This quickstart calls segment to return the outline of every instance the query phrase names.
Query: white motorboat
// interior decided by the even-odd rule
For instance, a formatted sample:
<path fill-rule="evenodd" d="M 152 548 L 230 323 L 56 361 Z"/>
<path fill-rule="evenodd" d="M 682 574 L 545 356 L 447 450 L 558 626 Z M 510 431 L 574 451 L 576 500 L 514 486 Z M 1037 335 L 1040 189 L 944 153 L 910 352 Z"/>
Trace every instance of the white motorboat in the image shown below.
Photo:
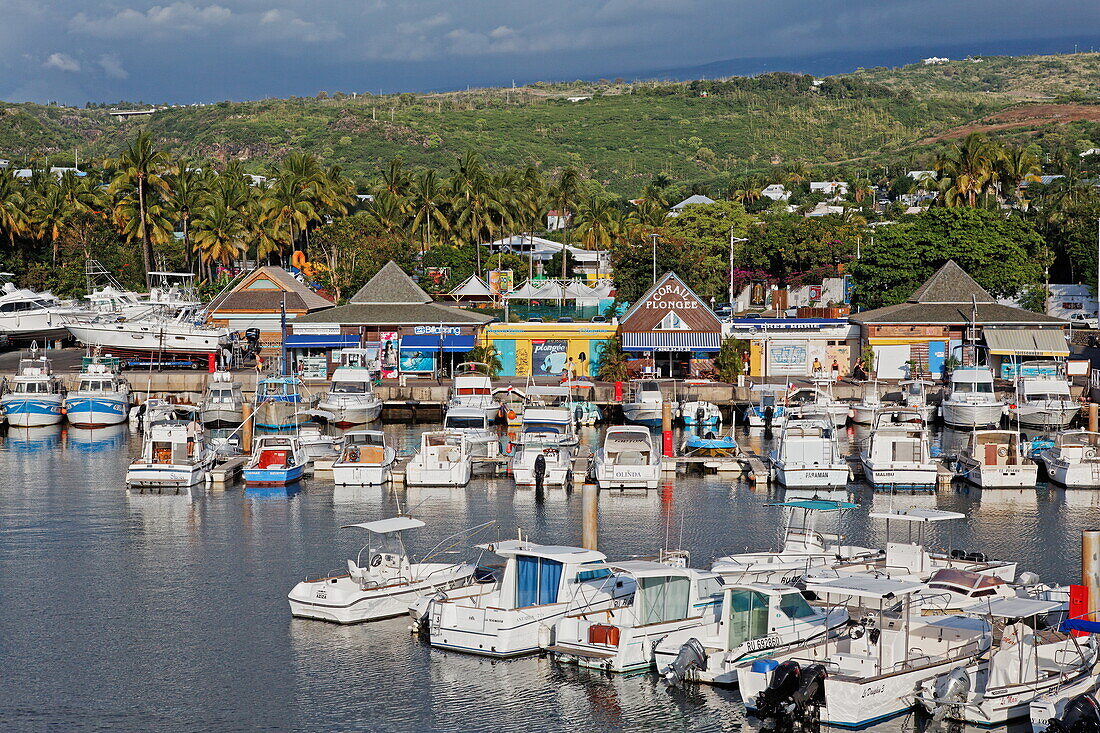
<path fill-rule="evenodd" d="M 944 616 L 924 617 L 910 613 L 909 597 L 923 586 L 920 582 L 868 577 L 851 577 L 807 584 L 807 590 L 828 601 L 863 608 L 867 614 L 833 639 L 827 637 L 774 654 L 770 658 L 744 662 L 736 668 L 741 694 L 747 708 L 760 718 L 858 728 L 905 713 L 914 706 L 914 691 L 922 681 L 968 663 L 991 647 L 992 629 L 987 621 L 973 617 Z M 900 600 L 903 608 L 899 616 L 885 611 Z"/>
<path fill-rule="evenodd" d="M 142 431 L 147 431 L 154 423 L 172 420 L 201 420 L 201 411 L 194 405 L 178 403 L 162 398 L 149 397 L 140 403 L 131 407 L 128 417 L 128 421 Z"/>
<path fill-rule="evenodd" d="M 500 410 L 500 403 L 493 395 L 493 388 L 488 365 L 476 362 L 465 362 L 456 366 L 447 406 L 448 411 L 456 407 L 481 409 L 490 425 L 498 417 Z"/>
<path fill-rule="evenodd" d="M 1100 729 L 1100 663 L 1096 663 L 1089 674 L 1067 682 L 1032 700 L 1030 704 L 1031 733 L 1094 733 Z M 1060 631 L 1094 635 L 1100 632 L 1100 623 L 1094 620 L 1096 611 L 1081 617 L 1065 619 L 1060 626 Z M 1095 635 L 1089 640 L 1091 646 L 1096 647 Z"/>
<path fill-rule="evenodd" d="M 779 441 L 769 455 L 776 478 L 782 486 L 796 488 L 818 488 L 826 490 L 846 487 L 849 476 L 849 468 L 847 462 L 841 454 L 834 427 L 821 419 L 790 418 L 786 421 L 780 433 Z"/>
<path fill-rule="evenodd" d="M 719 428 L 722 423 L 722 415 L 718 406 L 711 402 L 695 399 L 691 399 L 679 402 L 678 415 L 684 426 L 692 428 Z"/>
<path fill-rule="evenodd" d="M 1061 433 L 1056 436 L 1053 446 L 1040 452 L 1040 459 L 1044 464 L 1048 477 L 1051 481 L 1067 488 L 1100 488 L 1100 433 L 1080 430 Z"/>
<path fill-rule="evenodd" d="M 333 371 L 330 388 L 322 394 L 317 407 L 333 416 L 328 421 L 339 427 L 347 427 L 371 423 L 381 416 L 383 402 L 374 390 L 374 374 L 370 368 L 342 366 Z"/>
<path fill-rule="evenodd" d="M 256 386 L 254 417 L 256 426 L 274 429 L 288 429 L 312 420 L 311 411 L 315 403 L 315 397 L 309 395 L 302 380 L 295 376 L 274 376 L 261 379 Z"/>
<path fill-rule="evenodd" d="M 973 484 L 985 488 L 1028 488 L 1036 486 L 1038 466 L 1026 457 L 1022 449 L 1021 435 L 1017 432 L 1000 430 L 970 432 L 968 444 L 959 454 L 956 465 L 956 473 Z"/>
<path fill-rule="evenodd" d="M 1003 725 L 1012 720 L 1029 716 L 1031 702 L 1037 698 L 1080 680 L 1088 679 L 1098 657 L 1090 638 L 1082 643 L 1070 635 L 1050 630 L 1039 630 L 1038 619 L 1059 607 L 1059 603 L 1022 598 L 999 598 L 974 607 L 973 612 L 1004 623 L 999 640 L 989 655 L 924 681 L 917 696 L 921 704 L 937 721 L 946 718 L 980 726 Z"/>
<path fill-rule="evenodd" d="M 937 483 L 938 473 L 937 463 L 931 458 L 929 439 L 917 409 L 899 407 L 880 412 L 868 442 L 861 455 L 864 474 L 868 483 L 877 491 L 906 490 L 934 491 Z"/>
<path fill-rule="evenodd" d="M 209 377 L 201 404 L 202 420 L 205 425 L 215 427 L 238 427 L 242 422 L 243 416 L 244 398 L 241 385 L 233 381 L 232 375 L 228 372 L 222 371 L 216 371 Z"/>
<path fill-rule="evenodd" d="M 988 367 L 970 366 L 956 368 L 952 372 L 947 393 L 941 405 L 941 415 L 946 425 L 959 429 L 978 429 L 999 427 L 1006 405 L 997 396 L 994 390 L 994 379 L 992 371 Z"/>
<path fill-rule="evenodd" d="M 655 381 L 643 381 L 635 384 L 629 396 L 621 405 L 625 420 L 630 423 L 652 427 L 660 427 L 662 423 L 665 400 L 659 383 Z M 676 414 L 677 404 L 672 401 L 671 406 L 672 414 Z"/>
<path fill-rule="evenodd" d="M 537 487 L 550 486 L 571 488 L 573 481 L 574 446 L 561 441 L 558 434 L 529 430 L 521 433 L 513 445 L 509 465 L 509 469 L 517 486 L 530 486 Z"/>
<path fill-rule="evenodd" d="M 344 442 L 344 437 L 326 434 L 320 425 L 316 423 L 305 423 L 297 427 L 297 436 L 309 463 L 316 471 L 319 464 L 323 464 L 326 469 L 331 470 L 332 465 L 341 455 Z"/>
<path fill-rule="evenodd" d="M 1023 598 L 1051 602 L 1050 610 L 1045 611 L 1040 621 L 1047 625 L 1055 625 L 1060 622 L 1068 610 L 1069 586 L 1058 587 L 1040 583 L 1038 577 L 1031 573 L 1021 573 L 1018 582 L 1014 583 L 997 576 L 955 567 L 938 569 L 928 578 L 925 589 L 913 595 L 914 606 L 923 614 L 955 614 L 984 609 L 991 600 L 1009 598 Z"/>
<path fill-rule="evenodd" d="M 228 341 L 230 332 L 225 328 L 205 325 L 201 316 L 192 310 L 184 309 L 174 317 L 154 315 L 128 320 L 101 316 L 88 319 L 75 319 L 68 322 L 67 328 L 77 340 L 89 347 L 99 347 L 105 352 L 166 360 L 190 361 L 205 366 L 209 356 L 218 353 Z"/>
<path fill-rule="evenodd" d="M 290 485 L 300 480 L 304 474 L 308 459 L 298 437 L 290 435 L 260 435 L 254 441 L 250 460 L 242 471 L 245 487 L 278 487 Z"/>
<path fill-rule="evenodd" d="M 439 486 L 464 487 L 469 483 L 472 473 L 472 460 L 467 436 L 462 433 L 444 430 L 422 432 L 419 451 L 407 463 L 405 473 L 405 485 L 410 486 Z"/>
<path fill-rule="evenodd" d="M 67 420 L 73 426 L 84 428 L 91 428 L 122 424 L 127 421 L 130 410 L 130 386 L 122 376 L 112 369 L 111 363 L 106 360 L 95 359 L 84 368 L 80 378 L 77 389 L 68 394 L 64 403 Z"/>
<path fill-rule="evenodd" d="M 505 559 L 505 567 L 498 581 L 490 585 L 456 590 L 430 601 L 426 614 L 431 646 L 454 651 L 503 658 L 536 653 L 551 643 L 551 629 L 557 621 L 572 611 L 584 609 L 590 613 L 613 609 L 634 594 L 634 580 L 617 576 L 605 565 L 606 557 L 598 551 L 572 547 L 535 544 L 525 540 L 507 540 L 478 546 Z"/>
<path fill-rule="evenodd" d="M 876 414 L 883 406 L 883 401 L 879 389 L 877 379 L 875 381 L 865 384 L 862 398 L 851 406 L 851 415 L 853 423 L 864 425 L 873 425 Z"/>
<path fill-rule="evenodd" d="M 492 425 L 492 421 L 488 419 L 483 409 L 476 407 L 461 407 L 457 406 L 449 408 L 444 416 L 443 425 L 444 429 L 452 432 L 461 433 L 466 437 L 467 447 L 471 455 L 480 458 L 496 458 L 501 454 L 500 435 Z"/>
<path fill-rule="evenodd" d="M 608 428 L 602 446 L 593 453 L 590 462 L 590 473 L 600 489 L 627 488 L 656 489 L 659 484 L 661 468 L 661 456 L 649 430 L 644 427 L 616 426 Z"/>
<path fill-rule="evenodd" d="M 423 597 L 469 585 L 474 582 L 476 566 L 465 563 L 413 562 L 406 551 L 401 532 L 425 526 L 423 522 L 412 517 L 400 516 L 376 521 L 343 526 L 368 532 L 368 542 L 359 552 L 355 560 L 347 560 L 347 573 L 297 583 L 288 596 L 292 616 L 346 624 L 373 621 L 407 614 L 412 604 Z"/>
<path fill-rule="evenodd" d="M 352 485 L 357 486 L 380 485 L 389 481 L 391 470 L 396 458 L 396 450 L 386 444 L 385 434 L 381 431 L 369 430 L 354 430 L 345 433 L 342 453 L 332 466 L 333 482 L 339 486 Z"/>
<path fill-rule="evenodd" d="M 577 445 L 578 439 L 575 429 L 576 415 L 574 411 L 570 391 L 564 387 L 550 387 L 532 386 L 526 392 L 525 403 L 520 425 L 520 433 L 533 432 L 554 436 L 560 444 L 573 446 Z"/>
<path fill-rule="evenodd" d="M 609 609 L 603 606 L 593 610 L 582 608 L 569 612 L 554 625 L 550 645 L 545 648 L 559 661 L 575 663 L 583 667 L 618 673 L 642 672 L 651 669 L 654 663 L 654 646 L 669 635 L 699 635 L 707 628 L 718 623 L 722 594 L 722 581 L 715 573 L 644 560 L 631 560 L 606 563 L 609 572 L 624 580 L 631 579 L 635 590 L 632 597 Z"/>
<path fill-rule="evenodd" d="M 746 422 L 750 428 L 779 427 L 786 421 L 788 414 L 788 407 L 781 403 L 781 398 L 785 396 L 787 389 L 786 385 L 778 385 L 762 384 L 754 387 L 753 391 L 759 395 L 757 404 L 750 406 L 746 411 Z"/>
<path fill-rule="evenodd" d="M 788 415 L 792 411 L 796 411 L 802 418 L 820 418 L 839 428 L 846 424 L 851 406 L 834 398 L 832 394 L 832 382 L 826 380 L 824 389 L 820 387 L 804 387 L 791 392 L 787 397 L 787 405 Z M 820 383 L 822 380 L 814 380 Z"/>
<path fill-rule="evenodd" d="M 68 337 L 67 323 L 74 318 L 87 315 L 87 311 L 66 304 L 50 293 L 18 288 L 8 280 L 0 289 L 0 334 L 5 335 L 14 343 L 43 342 Z M 10 273 L 0 273 L 0 277 L 10 277 Z"/>
<path fill-rule="evenodd" d="M 917 410 L 925 424 L 930 424 L 936 413 L 936 406 L 928 401 L 928 389 L 935 384 L 928 380 L 916 379 L 912 380 L 903 380 L 898 383 L 902 391 L 902 404 L 906 407 L 912 408 Z"/>
<path fill-rule="evenodd" d="M 1021 371 L 1028 369 L 1028 374 L 1017 378 L 1017 394 L 1015 403 L 1009 405 L 1007 412 L 1010 419 L 1016 421 L 1020 427 L 1049 431 L 1064 430 L 1080 412 L 1080 405 L 1072 396 L 1070 383 L 1065 375 L 1064 364 L 1060 362 L 1026 362 L 1020 366 Z"/>
<path fill-rule="evenodd" d="M 32 349 L 30 358 L 20 358 L 17 373 L 5 381 L 3 393 L 0 397 L 0 405 L 9 425 L 13 427 L 39 427 L 58 424 L 63 420 L 64 393 L 61 382 L 52 372 L 50 359 L 36 356 L 37 350 Z"/>
<path fill-rule="evenodd" d="M 183 489 L 203 482 L 214 458 L 214 452 L 207 449 L 201 424 L 196 421 L 169 420 L 152 423 L 144 434 L 141 456 L 128 466 L 126 474 L 126 485 L 131 488 L 170 488 Z"/>
<path fill-rule="evenodd" d="M 564 382 L 562 386 L 570 391 L 573 412 L 578 426 L 593 426 L 604 418 L 599 406 L 592 400 L 595 387 L 594 383 L 585 378 L 578 378 Z"/>
<path fill-rule="evenodd" d="M 657 669 L 667 683 L 674 685 L 684 682 L 700 682 L 731 686 L 737 682 L 737 666 L 755 659 L 769 657 L 792 647 L 806 644 L 834 633 L 849 621 L 848 609 L 841 607 L 826 608 L 810 605 L 799 590 L 791 586 L 762 584 L 724 585 L 718 618 L 697 629 L 672 632 L 657 642 L 654 652 Z"/>

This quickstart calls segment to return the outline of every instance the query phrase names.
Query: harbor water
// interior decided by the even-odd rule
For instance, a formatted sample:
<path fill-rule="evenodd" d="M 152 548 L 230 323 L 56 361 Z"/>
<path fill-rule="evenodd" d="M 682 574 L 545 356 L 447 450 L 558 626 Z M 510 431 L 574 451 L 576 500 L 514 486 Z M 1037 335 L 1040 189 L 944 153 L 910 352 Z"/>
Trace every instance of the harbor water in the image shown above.
<path fill-rule="evenodd" d="M 96 431 L 57 427 L 6 432 L 0 448 L 0 658 L 0 730 L 196 730 L 711 731 L 739 729 L 746 721 L 737 691 L 704 686 L 668 691 L 655 675 L 613 677 L 536 657 L 502 662 L 437 651 L 407 632 L 407 618 L 347 627 L 291 618 L 285 594 L 303 577 L 343 568 L 365 539 L 340 525 L 378 519 L 408 508 L 427 525 L 407 535 L 410 551 L 425 551 L 456 531 L 495 519 L 478 541 L 515 536 L 518 527 L 535 542 L 580 544 L 581 492 L 548 491 L 542 499 L 503 476 L 477 477 L 466 489 L 336 488 L 323 476 L 291 489 L 196 491 L 191 495 L 140 494 L 124 490 L 125 467 L 138 450 L 141 439 L 124 427 Z M 846 497 L 862 505 L 819 528 L 844 534 L 850 544 L 882 547 L 884 524 L 867 518 L 868 511 L 922 505 L 963 512 L 968 519 L 932 527 L 933 543 L 1017 561 L 1047 582 L 1066 583 L 1080 579 L 1080 530 L 1097 527 L 1100 492 L 1060 490 L 1043 484 L 1031 490 L 992 491 L 958 486 L 927 495 L 875 495 L 863 484 L 852 484 Z M 752 488 L 730 476 L 684 473 L 668 478 L 659 491 L 600 494 L 599 549 L 614 559 L 651 554 L 664 547 L 689 549 L 693 566 L 706 567 L 716 555 L 775 547 L 781 515 L 767 503 L 786 498 L 781 488 Z M 412 453 L 422 426 L 386 425 L 399 453 Z M 738 431 L 738 439 L 763 453 L 768 441 Z M 459 542 L 452 557 L 478 558 L 470 542 Z M 877 726 L 879 730 L 912 729 L 907 718 Z M 581 438 L 594 446 L 601 433 L 588 427 Z"/>

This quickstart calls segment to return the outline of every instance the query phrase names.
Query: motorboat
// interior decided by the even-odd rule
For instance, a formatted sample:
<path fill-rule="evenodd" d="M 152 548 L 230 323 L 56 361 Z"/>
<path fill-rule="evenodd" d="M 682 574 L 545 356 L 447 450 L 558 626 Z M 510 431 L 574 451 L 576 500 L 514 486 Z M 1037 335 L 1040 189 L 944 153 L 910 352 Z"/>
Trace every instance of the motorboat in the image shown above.
<path fill-rule="evenodd" d="M 472 473 L 472 461 L 468 439 L 464 433 L 443 430 L 441 431 L 427 431 L 421 434 L 421 441 L 419 450 L 407 463 L 405 471 L 405 486 L 439 486 L 464 487 L 469 483 Z"/>
<path fill-rule="evenodd" d="M 64 403 L 65 413 L 68 421 L 73 427 L 92 428 L 125 423 L 129 416 L 131 391 L 128 382 L 112 368 L 113 362 L 96 359 L 85 366 L 80 376 L 77 389 L 68 393 Z"/>
<path fill-rule="evenodd" d="M 927 379 L 900 380 L 899 385 L 902 392 L 902 405 L 917 410 L 925 424 L 930 424 L 935 416 L 936 412 L 936 406 L 928 400 L 928 390 L 935 384 Z"/>
<path fill-rule="evenodd" d="M 766 657 L 834 634 L 849 621 L 849 611 L 843 607 L 826 608 L 809 604 L 799 589 L 786 585 L 764 584 L 736 584 L 722 586 L 718 617 L 695 629 L 671 632 L 659 640 L 654 650 L 657 669 L 666 683 L 676 685 L 685 682 L 700 682 L 721 685 L 737 684 L 737 667 L 747 661 Z"/>
<path fill-rule="evenodd" d="M 722 416 L 719 407 L 711 402 L 695 399 L 690 399 L 686 401 L 680 401 L 678 415 L 684 426 L 692 428 L 718 428 L 722 423 Z"/>
<path fill-rule="evenodd" d="M 337 486 L 353 485 L 351 486 L 380 485 L 388 482 L 391 470 L 396 458 L 395 449 L 387 445 L 385 435 L 382 431 L 372 430 L 355 430 L 345 432 L 342 453 L 332 466 L 333 481 Z"/>
<path fill-rule="evenodd" d="M 659 383 L 655 381 L 643 381 L 636 384 L 629 396 L 621 405 L 625 420 L 630 423 L 652 427 L 660 427 L 662 423 L 665 400 Z M 676 406 L 674 402 L 670 404 L 673 414 L 675 414 Z"/>
<path fill-rule="evenodd" d="M 499 416 L 500 403 L 493 395 L 493 388 L 488 365 L 476 362 L 465 362 L 456 366 L 446 410 L 458 407 L 480 409 L 483 413 L 490 424 Z"/>
<path fill-rule="evenodd" d="M 853 423 L 863 425 L 873 425 L 876 414 L 884 406 L 877 380 L 864 385 L 862 398 L 851 406 L 850 412 Z"/>
<path fill-rule="evenodd" d="M 949 719 L 980 726 L 1004 725 L 1012 720 L 1029 717 L 1032 700 L 1078 681 L 1088 679 L 1097 660 L 1097 650 L 1090 637 L 1082 642 L 1068 634 L 1042 628 L 1038 620 L 1059 606 L 1056 602 L 1019 598 L 999 598 L 977 606 L 972 611 L 1003 624 L 999 639 L 988 655 L 924 681 L 919 687 L 918 700 L 935 720 Z"/>
<path fill-rule="evenodd" d="M 201 410 L 196 406 L 188 404 L 178 403 L 168 399 L 148 397 L 140 403 L 131 407 L 128 418 L 129 423 L 143 431 L 147 431 L 154 423 L 172 420 L 182 420 L 186 421 L 197 420 L 201 421 Z"/>
<path fill-rule="evenodd" d="M 116 317 L 104 316 L 69 321 L 67 327 L 74 337 L 87 346 L 120 355 L 128 355 L 159 360 L 186 361 L 205 366 L 210 356 L 218 353 L 229 341 L 229 332 L 226 328 L 207 325 L 203 315 L 195 309 L 183 308 L 174 316 L 157 313 L 129 320 Z"/>
<path fill-rule="evenodd" d="M 1065 430 L 1080 412 L 1080 405 L 1072 396 L 1070 383 L 1065 375 L 1064 366 L 1061 362 L 1026 362 L 1020 366 L 1022 375 L 1017 378 L 1017 400 L 1007 408 L 1009 419 L 1017 422 L 1019 427 L 1050 431 Z"/>
<path fill-rule="evenodd" d="M 595 385 L 589 379 L 578 378 L 564 382 L 561 386 L 569 390 L 571 397 L 576 424 L 580 426 L 593 426 L 603 420 L 603 414 L 599 407 L 593 400 Z"/>
<path fill-rule="evenodd" d="M 423 521 L 407 516 L 399 516 L 376 521 L 345 525 L 342 529 L 359 529 L 367 532 L 368 540 L 354 559 L 347 560 L 347 572 L 301 582 L 287 595 L 293 617 L 321 620 L 342 624 L 359 623 L 406 615 L 413 603 L 421 598 L 469 585 L 474 582 L 476 565 L 464 563 L 413 562 L 406 550 L 401 533 L 425 526 Z"/>
<path fill-rule="evenodd" d="M 169 420 L 153 423 L 143 435 L 142 454 L 128 466 L 126 473 L 126 483 L 129 488 L 170 488 L 183 489 L 203 482 L 214 458 L 214 454 L 206 445 L 202 425 L 196 421 Z"/>
<path fill-rule="evenodd" d="M 326 468 L 331 469 L 332 464 L 341 456 L 344 442 L 344 437 L 326 434 L 320 424 L 310 422 L 297 427 L 297 436 L 306 455 L 308 464 L 316 471 L 319 465 L 325 464 Z"/>
<path fill-rule="evenodd" d="M 328 421 L 339 427 L 368 424 L 380 418 L 384 403 L 374 390 L 374 375 L 370 368 L 342 366 L 333 371 L 330 388 L 321 395 L 317 408 L 331 415 Z"/>
<path fill-rule="evenodd" d="M 835 427 L 842 427 L 846 424 L 851 406 L 834 398 L 832 394 L 832 384 L 830 380 L 824 389 L 820 387 L 802 387 L 790 393 L 787 397 L 787 405 L 788 415 L 792 411 L 796 411 L 802 418 L 820 418 L 826 420 Z"/>
<path fill-rule="evenodd" d="M 574 446 L 561 441 L 559 434 L 528 430 L 519 434 L 512 448 L 509 464 L 509 469 L 517 486 L 532 486 L 538 488 L 545 486 L 572 487 L 573 477 Z"/>
<path fill-rule="evenodd" d="M 654 646 L 669 635 L 699 635 L 707 628 L 718 623 L 722 596 L 722 580 L 714 573 L 647 560 L 629 560 L 606 563 L 609 573 L 634 587 L 634 594 L 613 607 L 593 609 L 581 608 L 568 613 L 553 625 L 551 642 L 545 649 L 559 661 L 614 673 L 646 672 L 654 666 Z"/>
<path fill-rule="evenodd" d="M 298 437 L 290 435 L 261 435 L 255 439 L 250 460 L 242 472 L 246 487 L 262 487 L 285 486 L 301 479 L 307 463 L 307 459 Z"/>
<path fill-rule="evenodd" d="M 958 567 L 947 567 L 934 571 L 928 578 L 925 590 L 920 591 L 913 596 L 915 607 L 924 615 L 941 614 L 954 614 L 984 610 L 990 601 L 1008 598 L 1023 598 L 1052 603 L 1038 620 L 1044 625 L 1055 626 L 1063 619 L 1068 611 L 1069 586 L 1052 586 L 1039 582 L 1039 578 L 1032 573 L 1021 573 L 1017 582 L 1010 582 L 1004 578 Z"/>
<path fill-rule="evenodd" d="M 988 367 L 974 366 L 955 368 L 951 374 L 947 393 L 941 405 L 941 415 L 946 425 L 959 429 L 978 429 L 999 427 L 1006 405 L 997 396 L 994 389 L 994 379 L 992 371 Z"/>
<path fill-rule="evenodd" d="M 1081 430 L 1059 433 L 1055 438 L 1053 447 L 1040 451 L 1040 458 L 1051 481 L 1067 488 L 1100 488 L 1100 433 Z"/>
<path fill-rule="evenodd" d="M 1024 455 L 1020 434 L 1015 431 L 997 430 L 970 431 L 968 444 L 960 453 L 956 462 L 956 473 L 967 481 L 984 488 L 1028 488 L 1036 486 L 1038 466 Z"/>
<path fill-rule="evenodd" d="M 39 427 L 58 424 L 63 420 L 64 391 L 61 382 L 52 372 L 49 358 L 36 356 L 38 350 L 32 349 L 30 357 L 20 358 L 17 373 L 5 381 L 3 394 L 0 398 L 0 405 L 9 425 L 13 427 Z"/>
<path fill-rule="evenodd" d="M 846 487 L 850 472 L 847 462 L 841 454 L 834 428 L 831 423 L 818 419 L 789 418 L 782 427 L 778 442 L 769 455 L 776 479 L 782 486 L 797 488 L 818 488 L 826 490 Z"/>
<path fill-rule="evenodd" d="M 602 446 L 592 454 L 589 471 L 600 489 L 626 488 L 657 489 L 661 471 L 661 455 L 648 428 L 631 426 L 614 426 L 607 429 Z"/>
<path fill-rule="evenodd" d="M 912 408 L 899 407 L 880 412 L 870 437 L 861 455 L 864 474 L 868 483 L 877 491 L 906 490 L 934 491 L 938 477 L 938 466 L 931 456 L 928 436 L 918 411 Z"/>
<path fill-rule="evenodd" d="M 476 407 L 455 407 L 449 408 L 444 416 L 443 425 L 445 430 L 462 434 L 466 437 L 467 445 L 470 455 L 480 458 L 495 458 L 501 454 L 500 435 L 487 417 L 483 409 Z"/>
<path fill-rule="evenodd" d="M 584 610 L 593 614 L 622 605 L 635 591 L 634 580 L 617 576 L 606 565 L 606 557 L 598 551 L 574 547 L 536 544 L 523 539 L 513 539 L 477 546 L 505 559 L 505 566 L 498 580 L 491 585 L 456 590 L 431 600 L 426 613 L 429 639 L 432 646 L 452 651 L 502 658 L 534 654 L 552 643 L 552 626 L 572 611 Z"/>
<path fill-rule="evenodd" d="M 274 429 L 284 429 L 294 427 L 312 419 L 311 410 L 316 399 L 307 395 L 305 387 L 301 379 L 295 376 L 274 376 L 261 379 L 256 386 L 254 417 L 256 426 Z"/>
<path fill-rule="evenodd" d="M 1100 662 L 1093 667 L 1090 674 L 1068 681 L 1033 699 L 1029 707 L 1032 733 L 1094 733 L 1100 729 Z M 1091 645 L 1095 646 L 1095 634 L 1100 633 L 1100 624 L 1095 620 L 1096 612 L 1091 612 L 1081 616 L 1065 619 L 1058 630 L 1078 635 L 1089 634 Z"/>
<path fill-rule="evenodd" d="M 787 407 L 781 403 L 780 397 L 785 396 L 787 389 L 786 385 L 775 385 L 763 384 L 755 386 L 753 390 L 759 394 L 757 404 L 747 407 L 746 414 L 746 422 L 750 428 L 780 427 L 787 418 Z"/>
<path fill-rule="evenodd" d="M 807 590 L 826 602 L 862 608 L 860 619 L 834 638 L 825 637 L 764 658 L 744 662 L 736 668 L 741 696 L 750 712 L 760 718 L 780 722 L 815 723 L 857 729 L 907 712 L 915 705 L 914 691 L 922 681 L 969 663 L 992 646 L 992 629 L 985 619 L 967 616 L 921 616 L 910 613 L 910 596 L 922 587 L 922 583 L 889 578 L 847 577 L 828 581 L 807 583 Z M 886 612 L 899 601 L 903 604 L 900 614 Z"/>
<path fill-rule="evenodd" d="M 14 343 L 45 342 L 68 337 L 67 324 L 71 319 L 88 314 L 83 310 L 66 304 L 50 293 L 18 288 L 9 280 L 0 289 L 0 334 L 5 335 Z M 10 273 L 0 273 L 4 277 L 10 277 Z"/>
<path fill-rule="evenodd" d="M 576 418 L 569 390 L 559 386 L 548 387 L 532 386 L 527 390 L 523 414 L 519 430 L 520 434 L 529 432 L 545 434 L 563 445 L 575 446 L 579 441 L 574 427 Z"/>
<path fill-rule="evenodd" d="M 202 420 L 205 425 L 213 427 L 238 427 L 242 422 L 245 401 L 240 383 L 234 382 L 231 373 L 223 371 L 216 371 L 209 377 L 201 404 Z"/>

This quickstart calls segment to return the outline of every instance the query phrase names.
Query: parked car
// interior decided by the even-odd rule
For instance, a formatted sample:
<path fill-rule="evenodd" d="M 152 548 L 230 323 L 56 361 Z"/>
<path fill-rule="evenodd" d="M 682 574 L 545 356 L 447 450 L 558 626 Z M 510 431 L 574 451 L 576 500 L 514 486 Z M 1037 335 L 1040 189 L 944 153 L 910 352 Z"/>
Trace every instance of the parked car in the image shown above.
<path fill-rule="evenodd" d="M 571 317 L 563 316 L 565 317 L 559 317 L 557 320 L 558 323 L 573 323 L 574 319 Z"/>
<path fill-rule="evenodd" d="M 590 319 L 590 323 L 607 323 L 607 318 L 603 316 L 595 316 Z"/>
<path fill-rule="evenodd" d="M 1074 313 L 1070 315 L 1069 320 L 1072 326 L 1078 328 L 1085 328 L 1096 329 L 1100 328 L 1100 320 L 1095 315 L 1086 313 Z"/>

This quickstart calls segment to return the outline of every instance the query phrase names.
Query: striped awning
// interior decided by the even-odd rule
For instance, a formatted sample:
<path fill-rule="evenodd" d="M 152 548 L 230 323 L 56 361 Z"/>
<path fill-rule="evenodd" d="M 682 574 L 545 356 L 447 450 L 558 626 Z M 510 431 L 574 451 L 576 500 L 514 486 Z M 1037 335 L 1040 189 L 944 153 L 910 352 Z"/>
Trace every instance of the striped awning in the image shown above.
<path fill-rule="evenodd" d="M 720 333 L 714 332 L 695 332 L 674 331 L 670 332 L 656 332 L 622 333 L 622 346 L 625 351 L 648 351 L 685 352 L 690 351 L 711 352 L 720 350 L 722 337 Z"/>
<path fill-rule="evenodd" d="M 996 355 L 1036 356 L 1054 357 L 1069 355 L 1068 343 L 1062 329 L 1025 329 L 985 328 L 984 334 L 990 353 Z"/>

